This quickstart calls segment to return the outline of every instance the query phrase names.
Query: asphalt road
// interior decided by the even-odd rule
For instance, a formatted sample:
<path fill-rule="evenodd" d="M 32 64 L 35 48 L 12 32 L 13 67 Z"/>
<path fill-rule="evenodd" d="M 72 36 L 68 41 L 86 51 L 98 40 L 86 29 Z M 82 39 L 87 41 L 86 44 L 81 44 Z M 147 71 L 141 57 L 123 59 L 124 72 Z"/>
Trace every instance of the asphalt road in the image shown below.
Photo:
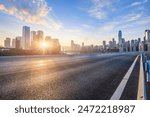
<path fill-rule="evenodd" d="M 74 100 L 78 100 L 76 99 L 85 100 L 109 100 L 113 94 L 133 62 L 138 54 L 139 53 L 117 53 L 113 54 L 107 54 L 99 55 L 101 54 L 83 55 L 67 55 L 45 56 L 33 56 L 11 57 L 0 57 L 0 99 L 6 100 L 7 99 L 13 100 L 14 99 L 24 100 L 27 99 L 37 99 L 35 100 L 44 99 L 51 99 Z M 129 85 L 128 87 L 126 87 L 121 99 L 135 99 L 138 91 L 135 91 L 138 82 L 139 81 L 133 79 L 138 79 L 138 75 L 133 74 L 138 74 L 139 70 L 139 59 L 133 71 L 135 73 L 130 75 L 135 78 L 130 80 L 127 85 Z M 133 84 L 136 86 L 131 88 L 129 84 Z M 128 92 L 133 91 L 132 95 Z"/>

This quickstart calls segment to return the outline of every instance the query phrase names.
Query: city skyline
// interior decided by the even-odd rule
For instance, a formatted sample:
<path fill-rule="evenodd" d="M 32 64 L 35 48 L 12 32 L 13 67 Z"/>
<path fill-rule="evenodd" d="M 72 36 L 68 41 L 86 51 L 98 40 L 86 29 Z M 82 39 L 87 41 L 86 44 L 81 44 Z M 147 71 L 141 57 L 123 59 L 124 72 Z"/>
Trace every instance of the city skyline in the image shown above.
<path fill-rule="evenodd" d="M 16 41 L 19 37 L 20 43 L 20 48 L 24 49 L 28 49 L 34 47 L 32 46 L 36 46 L 33 43 L 34 41 L 41 40 L 39 44 L 37 45 L 41 45 L 42 43 L 43 42 L 47 40 L 48 37 L 50 39 L 54 38 L 52 39 L 56 39 L 60 40 L 57 38 L 55 38 L 50 35 L 45 35 L 45 32 L 41 30 L 40 29 L 35 31 L 36 30 L 31 30 L 31 27 L 27 26 L 22 26 L 22 34 L 19 34 L 22 36 L 8 37 L 9 36 L 5 37 L 5 38 L 3 43 L 4 47 L 9 48 L 9 47 L 11 48 L 15 48 L 15 39 Z M 143 32 L 144 36 L 141 40 L 141 38 L 135 38 L 130 40 L 126 40 L 123 34 L 125 33 L 121 31 L 123 30 L 119 30 L 118 32 L 118 36 L 119 37 L 115 38 L 114 37 L 107 41 L 106 40 L 102 40 L 104 41 L 108 44 L 106 45 L 111 45 L 110 42 L 113 41 L 111 42 L 115 41 L 115 42 L 118 46 L 118 48 L 122 48 L 123 46 L 123 42 L 132 41 L 132 40 L 136 40 L 140 39 L 140 42 L 142 42 L 142 41 L 146 43 L 146 42 L 150 42 L 150 30 L 146 29 L 144 33 Z M 80 46 L 86 45 L 87 46 L 93 45 L 98 46 L 98 45 L 100 46 L 104 45 L 104 43 L 100 44 L 95 44 L 91 43 L 89 44 L 85 44 L 84 40 L 82 43 L 80 43 L 76 44 Z M 66 46 L 70 46 L 70 44 L 68 45 L 62 45 L 63 47 Z M 72 41 L 75 41 L 73 40 L 69 40 L 71 43 L 72 46 Z M 6 40 L 9 43 L 5 43 Z M 117 39 L 118 41 L 118 42 L 116 41 Z"/>
<path fill-rule="evenodd" d="M 51 35 L 52 37 L 59 38 L 62 45 L 70 45 L 70 40 L 74 40 L 78 43 L 86 42 L 84 44 L 93 44 L 102 45 L 103 40 L 109 41 L 113 38 L 117 39 L 118 35 L 117 34 L 119 30 L 122 30 L 124 36 L 126 40 L 129 40 L 137 38 L 144 38 L 144 30 L 149 29 L 150 27 L 150 18 L 149 14 L 150 8 L 149 9 L 150 0 L 135 0 L 131 1 L 127 0 L 128 1 L 118 0 L 104 0 L 106 1 L 98 0 L 86 0 L 88 1 L 80 0 L 76 0 L 72 1 L 68 0 L 55 1 L 37 0 L 28 0 L 24 1 L 12 0 L 4 0 L 0 2 L 0 16 L 1 20 L 0 27 L 0 45 L 3 45 L 3 42 L 6 37 L 12 37 L 21 36 L 21 27 L 25 25 L 32 27 L 31 31 L 40 29 L 44 31 L 46 35 Z"/>

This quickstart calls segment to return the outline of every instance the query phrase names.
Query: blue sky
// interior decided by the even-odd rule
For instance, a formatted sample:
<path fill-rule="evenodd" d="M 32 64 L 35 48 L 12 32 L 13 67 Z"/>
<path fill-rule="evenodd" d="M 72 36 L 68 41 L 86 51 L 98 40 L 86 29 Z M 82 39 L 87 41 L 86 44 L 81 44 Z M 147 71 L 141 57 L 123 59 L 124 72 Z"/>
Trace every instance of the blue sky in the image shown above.
<path fill-rule="evenodd" d="M 48 35 L 52 36 L 54 38 L 59 38 L 62 45 L 66 45 L 70 44 L 70 40 L 74 40 L 75 42 L 81 44 L 83 41 L 86 44 L 97 44 L 97 45 L 101 44 L 103 40 L 109 41 L 114 37 L 118 42 L 117 37 L 118 30 L 122 30 L 124 39 L 129 40 L 139 38 L 143 38 L 145 29 L 150 29 L 150 0 L 0 0 L 0 45 L 2 45 L 4 38 L 9 37 L 13 38 L 17 36 L 21 36 L 22 28 L 23 24 L 31 27 L 31 30 L 42 30 L 45 32 L 45 36 Z"/>

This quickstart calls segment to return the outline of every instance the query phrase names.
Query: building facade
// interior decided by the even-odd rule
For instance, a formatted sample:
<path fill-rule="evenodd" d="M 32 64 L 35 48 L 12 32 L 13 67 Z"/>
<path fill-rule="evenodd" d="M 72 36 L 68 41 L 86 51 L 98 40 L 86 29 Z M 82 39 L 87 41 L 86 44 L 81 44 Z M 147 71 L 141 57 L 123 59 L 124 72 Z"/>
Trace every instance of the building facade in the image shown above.
<path fill-rule="evenodd" d="M 11 46 L 11 38 L 9 38 L 7 37 L 4 41 L 4 45 L 6 48 L 10 48 Z"/>
<path fill-rule="evenodd" d="M 122 32 L 121 29 L 118 33 L 118 41 L 119 51 L 122 52 L 123 52 L 123 48 L 122 37 Z"/>
<path fill-rule="evenodd" d="M 16 37 L 15 42 L 15 47 L 16 49 L 20 49 L 21 47 L 21 42 L 22 38 L 23 37 L 20 36 Z"/>
<path fill-rule="evenodd" d="M 22 33 L 21 47 L 23 49 L 30 49 L 31 45 L 30 34 L 30 27 L 26 26 L 23 26 Z"/>
<path fill-rule="evenodd" d="M 12 39 L 12 48 L 16 48 L 16 39 Z"/>

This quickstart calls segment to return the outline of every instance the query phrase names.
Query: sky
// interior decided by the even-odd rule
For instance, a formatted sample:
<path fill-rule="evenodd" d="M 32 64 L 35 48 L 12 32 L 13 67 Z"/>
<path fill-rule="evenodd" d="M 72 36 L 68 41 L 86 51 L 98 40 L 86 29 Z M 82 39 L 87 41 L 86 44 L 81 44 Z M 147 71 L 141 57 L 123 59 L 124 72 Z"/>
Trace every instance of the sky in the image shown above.
<path fill-rule="evenodd" d="M 126 40 L 136 39 L 139 38 L 143 38 L 145 29 L 150 29 L 150 0 L 0 0 L 0 45 L 3 45 L 3 42 L 6 37 L 16 38 L 14 37 L 22 35 L 22 26 L 28 26 L 33 30 L 37 31 L 38 30 L 43 30 L 45 36 L 50 36 L 53 38 L 58 38 L 62 46 L 63 45 L 70 45 L 71 40 L 74 40 L 74 42 L 80 44 L 83 42 L 87 45 L 91 44 L 98 45 L 102 44 L 102 40 L 110 41 L 113 37 L 118 42 L 117 34 L 118 35 L 118 30 L 122 30 L 123 36 Z"/>

